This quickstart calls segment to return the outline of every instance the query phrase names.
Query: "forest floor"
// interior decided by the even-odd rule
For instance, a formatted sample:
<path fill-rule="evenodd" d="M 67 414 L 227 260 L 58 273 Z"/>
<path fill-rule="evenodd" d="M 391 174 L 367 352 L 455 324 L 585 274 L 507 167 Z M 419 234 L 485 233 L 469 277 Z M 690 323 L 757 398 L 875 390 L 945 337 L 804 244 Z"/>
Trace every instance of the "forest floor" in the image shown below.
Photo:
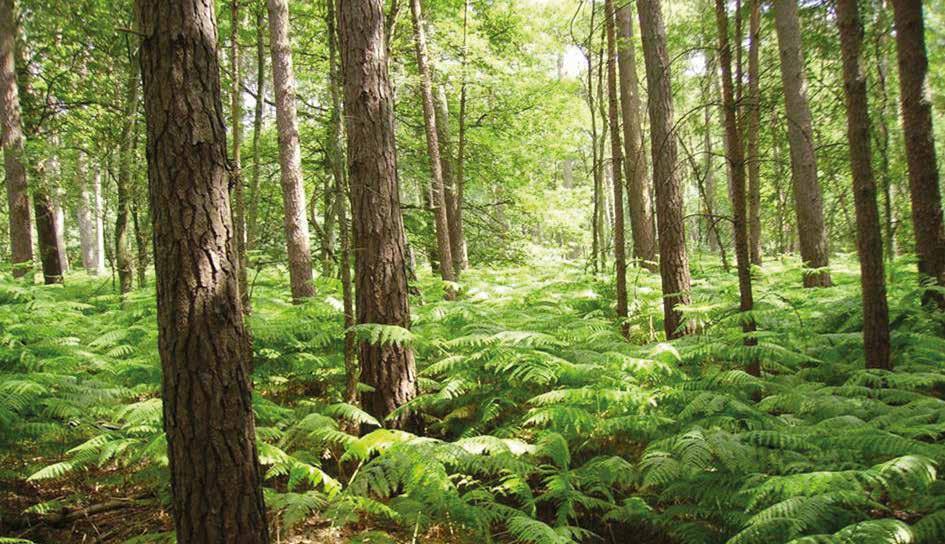
<path fill-rule="evenodd" d="M 793 259 L 773 260 L 755 272 L 759 346 L 743 346 L 735 275 L 707 259 L 694 261 L 693 302 L 683 310 L 699 335 L 663 344 L 658 275 L 632 268 L 627 278 L 631 295 L 630 342 L 621 337 L 613 311 L 613 283 L 565 261 L 469 271 L 459 301 L 442 301 L 442 283 L 424 274 L 414 306 L 412 331 L 378 328 L 361 331 L 370 341 L 410 343 L 417 356 L 421 395 L 409 406 L 426 420 L 425 437 L 382 430 L 360 437 L 345 434 L 342 422 L 371 423 L 370 416 L 339 401 L 343 384 L 341 303 L 336 280 L 318 279 L 318 297 L 300 307 L 287 302 L 285 275 L 270 270 L 257 276 L 254 287 L 255 413 L 274 543 L 396 542 L 463 543 L 486 539 L 522 543 L 624 542 L 629 530 L 642 542 L 778 543 L 813 534 L 832 535 L 830 542 L 945 542 L 945 488 L 935 467 L 945 461 L 945 386 L 943 318 L 922 308 L 912 262 L 899 263 L 891 269 L 890 298 L 896 373 L 868 371 L 862 368 L 861 313 L 855 260 L 840 256 L 832 265 L 836 288 L 801 290 L 801 272 Z M 0 536 L 42 543 L 119 543 L 168 542 L 172 521 L 165 506 L 168 490 L 161 413 L 153 288 L 139 290 L 123 302 L 109 292 L 109 283 L 74 274 L 63 288 L 0 284 Z M 764 377 L 751 377 L 742 370 L 751 359 L 760 360 Z"/>

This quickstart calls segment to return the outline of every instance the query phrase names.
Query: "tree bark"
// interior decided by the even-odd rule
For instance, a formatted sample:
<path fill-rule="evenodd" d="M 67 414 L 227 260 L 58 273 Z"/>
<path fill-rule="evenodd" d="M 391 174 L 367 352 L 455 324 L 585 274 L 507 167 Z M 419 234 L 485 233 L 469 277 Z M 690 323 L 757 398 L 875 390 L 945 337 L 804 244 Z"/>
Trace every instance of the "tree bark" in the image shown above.
<path fill-rule="evenodd" d="M 432 200 L 439 259 L 439 267 L 441 276 L 444 281 L 453 282 L 457 279 L 454 269 L 448 219 L 442 167 L 432 88 L 432 76 L 427 57 L 427 49 L 420 0 L 411 0 L 411 12 L 413 21 L 415 50 L 420 77 L 424 121 L 432 180 Z M 452 288 L 446 288 L 446 295 L 448 299 L 454 298 L 455 294 Z"/>
<path fill-rule="evenodd" d="M 17 23 L 14 0 L 0 0 L 0 116 L 2 116 L 2 133 L 0 139 L 3 151 L 5 178 L 7 193 L 11 255 L 14 277 L 22 277 L 32 270 L 33 262 L 32 227 L 24 150 L 25 142 L 21 118 L 21 108 L 17 83 L 16 66 L 15 41 L 17 34 Z"/>
<path fill-rule="evenodd" d="M 819 269 L 829 265 L 829 249 L 824 221 L 822 193 L 818 180 L 811 115 L 807 97 L 807 87 L 802 49 L 801 33 L 797 8 L 797 0 L 774 0 L 775 25 L 779 43 L 780 65 L 787 117 L 796 213 L 801 256 L 805 267 L 809 269 Z M 832 285 L 829 272 L 804 273 L 804 287 L 823 287 Z"/>
<path fill-rule="evenodd" d="M 448 99 L 444 85 L 440 85 L 434 98 L 436 115 L 435 119 L 439 142 L 441 146 L 440 162 L 444 180 L 445 198 L 450 240 L 450 247 L 453 260 L 454 273 L 458 274 L 468 267 L 468 260 L 463 226 L 461 220 L 452 146 L 450 131 Z"/>
<path fill-rule="evenodd" d="M 748 221 L 746 205 L 746 169 L 744 153 L 738 123 L 738 105 L 735 99 L 735 88 L 732 75 L 732 54 L 728 34 L 728 19 L 725 0 L 716 0 L 715 5 L 722 79 L 722 97 L 725 114 L 725 129 L 728 157 L 731 175 L 731 186 L 735 247 L 739 283 L 740 305 L 740 312 L 751 312 L 753 308 L 753 299 Z M 745 316 L 742 320 L 745 345 L 750 346 L 756 345 L 757 341 L 754 337 L 756 327 L 753 317 Z M 748 363 L 747 372 L 752 375 L 760 377 L 760 367 L 757 358 Z"/>
<path fill-rule="evenodd" d="M 641 105 L 633 41 L 634 40 L 632 7 L 628 4 L 619 8 L 616 15 L 619 40 L 618 49 L 618 65 L 620 77 L 620 100 L 622 112 L 629 213 L 634 245 L 634 256 L 643 266 L 656 270 L 656 239 L 653 230 L 653 218 L 651 204 L 651 187 L 641 125 Z"/>
<path fill-rule="evenodd" d="M 242 78 L 240 68 L 239 33 L 241 20 L 239 10 L 239 0 L 230 0 L 230 28 L 231 32 L 229 48 L 230 78 L 230 118 L 232 135 L 230 163 L 230 185 L 233 202 L 233 224 L 236 250 L 239 263 L 239 287 L 244 311 L 251 312 L 248 288 L 247 273 L 248 264 L 246 252 L 246 217 L 245 196 L 241 160 L 242 132 Z"/>
<path fill-rule="evenodd" d="M 928 62 L 925 42 L 922 0 L 893 0 L 900 82 L 900 95 L 912 207 L 912 212 L 920 276 L 940 287 L 945 286 L 945 234 L 933 130 L 930 90 L 927 88 Z M 945 296 L 928 290 L 923 297 L 927 301 L 933 301 L 941 308 L 945 309 Z"/>
<path fill-rule="evenodd" d="M 620 134 L 620 111 L 617 69 L 617 55 L 616 14 L 613 0 L 605 0 L 605 20 L 607 40 L 607 74 L 608 96 L 608 116 L 610 124 L 614 206 L 614 251 L 616 282 L 616 310 L 622 334 L 629 339 L 628 304 L 627 298 L 624 218 L 624 208 L 623 181 L 621 177 L 623 170 L 623 152 Z"/>
<path fill-rule="evenodd" d="M 245 327 L 238 284 L 238 269 L 229 199 L 226 142 L 217 47 L 217 28 L 212 3 L 195 0 L 136 0 L 142 38 L 141 55 L 147 135 L 148 176 L 154 238 L 159 330 L 158 345 L 163 369 L 162 396 L 177 543 L 186 544 L 267 544 L 268 530 L 255 437 L 251 389 L 251 339 Z"/>
<path fill-rule="evenodd" d="M 314 288 L 311 259 L 309 227 L 306 212 L 306 200 L 301 169 L 301 156 L 295 100 L 295 80 L 289 35 L 289 16 L 287 0 L 268 0 L 270 43 L 279 140 L 279 152 L 284 210 L 284 223 L 292 298 L 297 302 L 314 295 Z"/>
<path fill-rule="evenodd" d="M 76 217 L 79 230 L 80 249 L 82 266 L 89 275 L 97 275 L 97 254 L 96 207 L 95 196 L 90 186 L 88 159 L 84 151 L 80 151 L 76 159 L 76 176 L 79 187 L 79 200 L 76 210 Z"/>
<path fill-rule="evenodd" d="M 674 132 L 673 103 L 669 55 L 667 51 L 665 28 L 659 0 L 638 0 L 637 4 L 646 69 L 651 137 L 651 149 L 653 168 L 660 256 L 660 269 L 664 306 L 664 328 L 668 340 L 691 333 L 677 305 L 690 303 L 690 274 L 685 235 L 683 194 L 681 184 L 676 172 L 677 144 Z"/>
<path fill-rule="evenodd" d="M 468 255 L 468 249 L 463 222 L 464 212 L 465 184 L 465 167 L 467 136 L 466 123 L 468 100 L 468 22 L 469 0 L 464 0 L 463 21 L 463 37 L 461 55 L 461 77 L 458 120 L 457 166 L 454 183 L 455 195 L 455 223 L 458 229 L 461 245 L 458 249 L 460 266 L 459 271 L 463 271 L 469 268 Z"/>
<path fill-rule="evenodd" d="M 58 243 L 56 219 L 53 203 L 48 191 L 45 187 L 40 186 L 33 190 L 34 212 L 36 216 L 37 235 L 44 280 L 45 284 L 63 283 L 63 272 Z"/>
<path fill-rule="evenodd" d="M 748 55 L 748 102 L 746 106 L 747 169 L 748 173 L 748 212 L 749 244 L 751 263 L 758 266 L 762 266 L 761 190 L 760 168 L 761 164 L 760 149 L 760 78 L 761 16 L 760 0 L 750 0 L 750 10 L 749 27 L 750 41 Z"/>
<path fill-rule="evenodd" d="M 857 242 L 861 271 L 864 347 L 867 367 L 891 370 L 889 322 L 884 271 L 882 240 L 876 194 L 876 186 L 872 166 L 866 75 L 860 63 L 864 32 L 856 0 L 836 0 L 837 22 L 839 28 L 847 110 L 849 151 L 853 181 L 854 199 L 856 210 Z"/>
<path fill-rule="evenodd" d="M 117 191 L 115 231 L 115 257 L 121 295 L 133 290 L 134 265 L 130 247 L 129 235 L 131 214 L 132 165 L 135 148 L 135 128 L 138 109 L 139 93 L 138 89 L 140 69 L 137 52 L 131 59 L 129 72 L 125 92 L 125 107 L 121 134 L 119 168 L 118 175 L 116 179 Z"/>
<path fill-rule="evenodd" d="M 342 58 L 347 134 L 347 146 L 354 228 L 357 307 L 358 324 L 384 324 L 409 328 L 410 324 L 406 270 L 406 250 L 397 174 L 392 90 L 389 78 L 382 0 L 343 0 L 339 6 L 339 28 Z M 416 372 L 413 353 L 409 346 L 390 344 L 381 345 L 362 341 L 360 345 L 361 381 L 374 389 L 362 395 L 362 407 L 380 421 L 416 395 Z M 400 428 L 412 422 L 408 415 L 386 423 Z"/>
<path fill-rule="evenodd" d="M 246 244 L 247 250 L 255 249 L 259 236 L 258 213 L 261 167 L 261 152 L 260 148 L 264 99 L 264 90 L 266 66 L 265 44 L 266 10 L 263 6 L 264 0 L 257 0 L 256 13 L 256 58 L 255 101 L 253 129 L 252 152 L 253 156 L 252 175 L 249 191 L 250 198 L 247 213 L 247 239 Z"/>
<path fill-rule="evenodd" d="M 95 275 L 100 276 L 106 275 L 106 260 L 105 227 L 104 221 L 105 213 L 105 205 L 102 188 L 102 182 L 101 165 L 96 165 L 92 180 L 92 199 L 94 203 L 95 239 L 96 256 L 95 267 Z"/>

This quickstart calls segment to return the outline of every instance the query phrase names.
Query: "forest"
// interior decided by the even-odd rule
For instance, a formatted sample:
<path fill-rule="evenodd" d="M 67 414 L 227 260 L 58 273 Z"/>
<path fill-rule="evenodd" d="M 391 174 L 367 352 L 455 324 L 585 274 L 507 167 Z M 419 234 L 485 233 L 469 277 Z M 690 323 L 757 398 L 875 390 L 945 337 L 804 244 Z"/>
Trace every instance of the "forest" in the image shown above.
<path fill-rule="evenodd" d="M 6 198 L 0 205 L 0 544 L 945 544 L 945 405 L 945 226 L 939 160 L 945 164 L 945 1 L 930 0 L 0 0 L 0 142 Z"/>

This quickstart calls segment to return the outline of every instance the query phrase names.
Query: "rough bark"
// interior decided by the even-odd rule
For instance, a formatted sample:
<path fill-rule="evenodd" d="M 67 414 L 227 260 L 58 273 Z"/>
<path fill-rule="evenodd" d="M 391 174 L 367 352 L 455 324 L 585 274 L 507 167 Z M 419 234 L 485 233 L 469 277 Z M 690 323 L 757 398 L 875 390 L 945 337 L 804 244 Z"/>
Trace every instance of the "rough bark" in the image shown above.
<path fill-rule="evenodd" d="M 339 6 L 339 28 L 344 80 L 348 162 L 354 227 L 357 309 L 358 324 L 376 323 L 410 328 L 405 241 L 398 186 L 392 92 L 389 75 L 382 0 L 343 0 Z M 380 420 L 416 395 L 416 372 L 413 354 L 410 346 L 373 344 L 362 341 L 360 347 L 361 381 L 374 389 L 362 395 L 362 407 Z M 407 415 L 386 423 L 396 426 L 405 426 L 411 421 Z"/>
<path fill-rule="evenodd" d="M 305 209 L 306 203 L 301 167 L 301 155 L 295 99 L 295 81 L 289 35 L 289 16 L 287 0 L 268 0 L 270 42 L 279 146 L 279 154 L 284 211 L 284 224 L 292 298 L 297 302 L 314 295 L 314 287 L 311 260 L 309 227 Z"/>
<path fill-rule="evenodd" d="M 258 238 L 258 211 L 261 164 L 260 150 L 264 96 L 264 90 L 266 66 L 265 44 L 266 10 L 263 6 L 264 0 L 257 0 L 256 13 L 256 61 L 255 96 L 252 149 L 252 175 L 249 190 L 249 203 L 247 211 L 247 237 L 246 246 L 248 250 L 255 249 Z"/>
<path fill-rule="evenodd" d="M 613 180 L 614 212 L 614 251 L 616 282 L 616 310 L 622 333 L 625 337 L 629 338 L 628 306 L 627 295 L 624 219 L 623 170 L 623 151 L 620 134 L 620 98 L 618 89 L 616 16 L 614 0 L 605 0 L 605 20 L 607 40 L 607 63 L 608 113 L 611 135 L 611 149 Z"/>
<path fill-rule="evenodd" d="M 641 104 L 634 49 L 633 16 L 631 6 L 627 4 L 618 9 L 616 13 L 618 41 L 618 65 L 620 77 L 620 101 L 622 113 L 629 214 L 634 245 L 634 257 L 645 266 L 656 269 L 656 238 L 653 229 L 653 217 L 651 205 L 651 187 L 641 125 Z"/>
<path fill-rule="evenodd" d="M 465 237 L 459 209 L 459 201 L 456 180 L 456 175 L 450 131 L 448 99 L 444 85 L 439 85 L 434 99 L 436 128 L 441 149 L 440 160 L 444 181 L 445 199 L 449 232 L 451 253 L 453 260 L 454 273 L 458 274 L 468 267 L 468 261 Z"/>
<path fill-rule="evenodd" d="M 24 151 L 25 141 L 21 118 L 21 110 L 16 71 L 15 38 L 17 34 L 17 26 L 14 0 L 0 0 L 0 115 L 2 123 L 2 134 L 0 140 L 3 149 L 5 180 L 7 194 L 11 256 L 14 277 L 22 277 L 32 270 L 33 262 L 32 226 Z"/>
<path fill-rule="evenodd" d="M 141 55 L 147 135 L 148 178 L 154 237 L 158 317 L 158 346 L 163 369 L 162 392 L 176 538 L 180 544 L 267 544 L 268 531 L 255 438 L 250 371 L 252 352 L 251 339 L 244 323 L 238 284 L 238 266 L 229 201 L 226 140 L 217 49 L 217 29 L 212 3 L 195 0 L 136 0 L 142 38 Z"/>
<path fill-rule="evenodd" d="M 139 98 L 139 79 L 140 69 L 137 53 L 132 57 L 125 92 L 125 107 L 121 134 L 119 167 L 116 182 L 117 188 L 116 217 L 114 233 L 115 247 L 115 259 L 119 282 L 120 293 L 125 294 L 133 290 L 134 265 L 130 247 L 130 230 L 132 190 L 132 166 L 135 149 L 135 130 Z"/>
<path fill-rule="evenodd" d="M 801 34 L 796 0 L 774 0 L 775 25 L 779 44 L 780 66 L 787 118 L 798 233 L 801 257 L 805 267 L 811 269 L 823 268 L 829 265 L 829 250 L 824 219 L 822 194 L 818 179 L 812 122 L 807 96 L 807 86 L 802 49 Z M 822 287 L 831 285 L 829 272 L 804 274 L 804 287 Z"/>
<path fill-rule="evenodd" d="M 750 0 L 750 8 L 749 29 L 750 39 L 748 55 L 748 100 L 744 110 L 747 120 L 745 134 L 747 141 L 748 203 L 748 224 L 750 257 L 752 264 L 760 266 L 762 262 L 761 219 L 761 187 L 760 168 L 761 164 L 760 149 L 760 79 L 761 15 L 760 0 Z"/>
<path fill-rule="evenodd" d="M 245 193 L 242 172 L 241 157 L 242 135 L 242 78 L 240 68 L 239 31 L 241 24 L 238 0 L 230 0 L 230 27 L 231 31 L 229 49 L 230 79 L 230 117 L 232 140 L 230 160 L 230 185 L 233 203 L 233 223 L 237 256 L 239 261 L 239 286 L 244 311 L 249 312 L 251 308 L 250 304 L 247 279 L 246 230 Z"/>
<path fill-rule="evenodd" d="M 725 0 L 716 0 L 715 4 L 722 82 L 722 98 L 724 111 L 727 159 L 730 166 L 734 237 L 738 275 L 741 312 L 752 312 L 753 306 L 749 231 L 746 195 L 746 167 L 744 153 L 738 123 L 738 105 L 735 99 L 735 87 L 732 75 L 732 54 L 728 34 L 728 18 Z M 757 342 L 753 334 L 756 328 L 754 320 L 751 316 L 743 316 L 742 323 L 745 344 L 752 347 Z M 747 373 L 760 377 L 760 363 L 754 358 L 747 366 Z"/>
<path fill-rule="evenodd" d="M 864 32 L 856 0 L 837 0 L 837 23 L 839 28 L 847 110 L 849 153 L 853 178 L 854 201 L 856 209 L 857 244 L 860 262 L 863 309 L 863 329 L 866 364 L 868 368 L 892 369 L 890 353 L 889 321 L 884 271 L 882 239 L 877 201 L 877 193 L 872 164 L 870 141 L 870 125 L 865 71 L 860 64 Z"/>
<path fill-rule="evenodd" d="M 432 88 L 432 76 L 427 57 L 427 49 L 420 0 L 411 0 L 411 10 L 415 51 L 420 78 L 420 87 L 426 137 L 431 173 L 432 199 L 441 278 L 445 281 L 452 282 L 457 279 L 454 268 L 451 244 L 440 149 Z M 446 288 L 446 295 L 448 299 L 455 296 L 451 288 Z"/>
<path fill-rule="evenodd" d="M 646 69 L 651 137 L 651 147 L 660 255 L 660 269 L 664 306 L 664 327 L 667 338 L 675 338 L 691 332 L 676 306 L 690 303 L 690 274 L 685 235 L 683 196 L 681 184 L 676 172 L 677 144 L 674 133 L 673 104 L 669 56 L 667 50 L 665 28 L 659 0 L 638 0 L 637 4 Z"/>
<path fill-rule="evenodd" d="M 922 0 L 893 0 L 893 4 L 900 80 L 900 96 L 913 219 L 920 276 L 940 286 L 945 286 L 945 234 L 933 130 L 931 98 L 927 83 L 929 65 L 925 43 Z M 945 298 L 942 294 L 929 291 L 924 295 L 927 301 L 935 301 L 940 308 L 945 308 Z"/>

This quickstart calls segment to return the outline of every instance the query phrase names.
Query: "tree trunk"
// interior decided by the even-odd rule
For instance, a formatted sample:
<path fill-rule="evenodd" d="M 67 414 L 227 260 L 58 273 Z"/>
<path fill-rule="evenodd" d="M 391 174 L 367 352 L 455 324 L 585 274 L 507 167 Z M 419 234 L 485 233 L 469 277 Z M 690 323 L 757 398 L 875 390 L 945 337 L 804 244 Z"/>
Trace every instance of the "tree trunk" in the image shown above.
<path fill-rule="evenodd" d="M 807 87 L 802 49 L 801 33 L 797 9 L 797 0 L 774 0 L 774 13 L 779 46 L 781 72 L 787 118 L 796 212 L 801 255 L 805 268 L 817 269 L 829 266 L 829 251 L 823 211 L 823 201 L 817 173 L 812 122 L 807 96 Z M 823 287 L 832 285 L 829 272 L 804 273 L 804 287 Z"/>
<path fill-rule="evenodd" d="M 145 215 L 147 210 L 142 201 L 143 197 L 137 183 L 137 175 L 136 177 L 136 185 L 131 205 L 131 213 L 132 221 L 135 231 L 136 259 L 135 266 L 138 288 L 144 288 L 147 284 L 147 270 L 149 262 L 148 251 L 148 245 L 149 233 L 143 222 L 148 218 Z M 143 221 L 141 216 L 145 216 Z"/>
<path fill-rule="evenodd" d="M 856 0 L 837 0 L 837 23 L 839 27 L 847 109 L 849 153 L 853 178 L 854 199 L 856 210 L 857 243 L 861 269 L 864 347 L 867 367 L 891 370 L 889 322 L 884 271 L 882 240 L 876 194 L 876 187 L 872 166 L 866 75 L 860 63 L 864 32 Z"/>
<path fill-rule="evenodd" d="M 620 77 L 620 99 L 622 114 L 629 211 L 634 247 L 634 256 L 642 265 L 656 270 L 656 244 L 651 205 L 651 188 L 641 126 L 641 108 L 633 40 L 633 16 L 630 4 L 628 4 L 618 9 L 616 15 L 619 40 L 618 49 L 618 65 Z"/>
<path fill-rule="evenodd" d="M 129 237 L 131 213 L 132 164 L 135 147 L 135 129 L 138 107 L 139 95 L 138 91 L 140 68 L 137 54 L 132 56 L 125 92 L 125 108 L 121 135 L 119 167 L 118 175 L 116 179 L 117 191 L 115 233 L 115 257 L 121 295 L 133 290 L 134 263 L 131 253 Z"/>
<path fill-rule="evenodd" d="M 623 194 L 623 181 L 621 177 L 623 170 L 623 152 L 620 134 L 620 111 L 617 69 L 617 43 L 614 0 L 605 0 L 605 20 L 607 40 L 608 117 L 610 122 L 614 205 L 614 250 L 616 281 L 616 310 L 622 333 L 625 338 L 629 338 L 628 305 L 627 297 L 625 244 Z"/>
<path fill-rule="evenodd" d="M 34 212 L 36 216 L 37 235 L 44 280 L 45 284 L 63 283 L 63 273 L 58 246 L 56 218 L 54 207 L 48 191 L 45 187 L 37 187 L 33 191 Z"/>
<path fill-rule="evenodd" d="M 284 210 L 284 223 L 292 298 L 297 302 L 315 295 L 311 262 L 309 229 L 305 206 L 306 200 L 301 169 L 301 156 L 295 100 L 295 79 L 293 70 L 289 32 L 288 0 L 268 0 L 270 40 L 279 143 L 279 153 Z"/>
<path fill-rule="evenodd" d="M 239 261 L 235 251 L 229 201 L 226 140 L 217 49 L 217 31 L 212 3 L 195 0 L 136 0 L 142 37 L 141 55 L 148 148 L 148 173 L 154 238 L 159 331 L 158 344 L 163 373 L 162 396 L 177 543 L 186 544 L 267 544 L 268 530 L 255 437 L 251 389 L 251 339 L 245 327 L 238 284 Z"/>
<path fill-rule="evenodd" d="M 406 270 L 406 250 L 397 174 L 392 88 L 389 79 L 382 0 L 343 0 L 339 6 L 339 25 L 345 92 L 348 162 L 354 225 L 357 308 L 358 324 L 384 324 L 409 328 L 410 324 Z M 380 421 L 416 395 L 416 373 L 413 353 L 409 346 L 390 344 L 373 344 L 362 340 L 360 347 L 361 381 L 374 389 L 362 394 L 362 406 Z M 387 423 L 400 428 L 412 422 L 408 415 Z"/>
<path fill-rule="evenodd" d="M 351 329 L 355 324 L 355 320 L 350 258 L 350 238 L 351 228 L 347 215 L 348 197 L 348 181 L 345 168 L 345 157 L 342 139 L 344 131 L 341 96 L 342 77 L 339 72 L 337 18 L 335 0 L 326 0 L 326 25 L 328 33 L 329 65 L 329 88 L 332 108 L 329 130 L 329 158 L 335 185 L 336 206 L 340 251 L 338 262 L 342 287 L 345 335 L 344 354 L 344 364 L 346 380 L 345 391 L 345 402 L 355 405 L 359 402 L 357 387 L 360 373 L 357 365 L 355 335 Z"/>
<path fill-rule="evenodd" d="M 458 122 L 458 139 L 456 165 L 456 173 L 454 182 L 455 194 L 455 222 L 459 233 L 458 237 L 461 243 L 458 249 L 460 266 L 459 273 L 469 268 L 468 255 L 468 249 L 463 222 L 464 212 L 465 182 L 465 165 L 467 136 L 466 123 L 468 100 L 468 83 L 467 79 L 468 53 L 468 22 L 469 0 L 464 0 L 463 21 L 463 36 L 461 56 L 461 77 Z"/>
<path fill-rule="evenodd" d="M 255 249 L 259 236 L 258 213 L 261 167 L 261 136 L 264 101 L 264 90 L 266 66 L 265 43 L 265 28 L 266 24 L 265 15 L 266 10 L 262 4 L 266 0 L 257 0 L 256 11 L 256 59 L 255 102 L 253 128 L 252 153 L 253 157 L 252 176 L 249 191 L 249 204 L 247 212 L 247 239 L 246 244 L 247 250 Z"/>
<path fill-rule="evenodd" d="M 751 262 L 758 266 L 762 266 L 761 217 L 761 187 L 760 170 L 761 162 L 759 141 L 760 137 L 760 74 L 761 20 L 760 0 L 750 0 L 750 13 L 749 28 L 750 40 L 748 56 L 748 93 L 746 134 L 747 140 L 748 206 L 749 243 Z"/>
<path fill-rule="evenodd" d="M 753 301 L 748 220 L 746 206 L 746 168 L 744 154 L 738 124 L 738 105 L 735 100 L 735 88 L 732 75 L 732 56 L 728 33 L 728 19 L 725 0 L 716 0 L 715 5 L 719 46 L 719 56 L 722 78 L 722 97 L 725 114 L 725 129 L 728 157 L 732 179 L 731 186 L 735 247 L 738 274 L 741 312 L 751 312 L 753 308 Z M 741 320 L 746 346 L 755 346 L 757 341 L 754 337 L 756 327 L 753 317 L 747 316 Z M 747 372 L 752 375 L 760 377 L 760 367 L 757 358 L 748 363 Z"/>
<path fill-rule="evenodd" d="M 945 233 L 933 130 L 930 94 L 927 88 L 928 60 L 925 43 L 922 0 L 893 0 L 900 82 L 900 95 L 912 207 L 912 211 L 920 276 L 940 287 L 945 285 Z M 925 301 L 933 301 L 945 310 L 945 296 L 928 290 L 924 296 Z"/>
<path fill-rule="evenodd" d="M 0 136 L 0 144 L 2 144 L 9 216 L 9 232 L 11 244 L 11 259 L 14 277 L 22 277 L 32 270 L 33 262 L 32 228 L 24 150 L 25 142 L 23 131 L 16 71 L 15 38 L 17 34 L 17 22 L 15 10 L 15 0 L 0 0 L 0 116 L 2 116 L 2 130 Z"/>
<path fill-rule="evenodd" d="M 230 21 L 231 31 L 229 52 L 230 74 L 230 117 L 232 136 L 232 148 L 229 165 L 230 169 L 230 186 L 233 202 L 233 224 L 237 257 L 239 261 L 239 287 L 244 311 L 250 312 L 251 308 L 248 289 L 247 274 L 248 263 L 246 253 L 246 229 L 245 196 L 241 165 L 242 127 L 242 78 L 240 69 L 239 34 L 240 25 L 239 0 L 230 0 Z"/>
<path fill-rule="evenodd" d="M 105 215 L 105 205 L 102 188 L 102 183 L 101 165 L 96 165 L 92 180 L 92 200 L 94 204 L 95 238 L 95 275 L 100 276 L 106 276 L 106 260 L 105 227 L 104 219 Z"/>
<path fill-rule="evenodd" d="M 444 180 L 445 199 L 450 239 L 450 246 L 453 263 L 454 271 L 457 275 L 468 266 L 468 260 L 466 254 L 463 225 L 461 224 L 457 191 L 456 187 L 454 163 L 450 132 L 448 99 L 444 85 L 440 85 L 434 98 L 435 114 L 435 121 L 438 134 L 438 140 L 441 146 L 440 162 Z"/>
<path fill-rule="evenodd" d="M 892 29 L 888 20 L 888 6 L 886 0 L 881 0 L 876 10 L 877 28 L 874 32 L 874 59 L 877 75 L 876 87 L 880 102 L 875 120 L 876 138 L 879 156 L 879 179 L 883 197 L 883 228 L 885 256 L 888 262 L 892 263 L 896 255 L 895 218 L 892 175 L 890 169 L 890 152 L 891 148 L 890 121 L 895 119 L 897 114 L 889 92 L 888 58 L 886 45 L 892 34 Z"/>
<path fill-rule="evenodd" d="M 677 142 L 674 134 L 673 103 L 669 55 L 667 51 L 665 28 L 659 0 L 638 0 L 637 4 L 646 69 L 651 137 L 651 150 L 653 167 L 660 255 L 660 268 L 664 307 L 664 330 L 669 340 L 692 332 L 676 306 L 690 303 L 690 274 L 686 243 L 683 194 L 681 184 L 676 172 L 677 152 Z"/>
<path fill-rule="evenodd" d="M 88 164 L 88 159 L 84 151 L 80 151 L 76 159 L 76 176 L 79 187 L 79 200 L 76 210 L 76 217 L 79 230 L 80 249 L 82 266 L 89 275 L 97 275 L 97 256 L 96 207 L 95 196 L 90 187 Z"/>
<path fill-rule="evenodd" d="M 444 281 L 453 282 L 457 279 L 454 269 L 443 175 L 432 88 L 432 77 L 427 57 L 426 41 L 421 10 L 420 0 L 411 0 L 411 10 L 413 22 L 415 50 L 420 77 L 422 106 L 431 173 L 433 207 L 441 277 Z M 446 299 L 454 298 L 455 294 L 452 288 L 446 288 Z"/>
<path fill-rule="evenodd" d="M 602 245 L 602 236 L 603 232 L 601 214 L 602 171 L 598 154 L 597 110 L 594 98 L 594 57 L 593 39 L 595 32 L 595 20 L 596 10 L 595 5 L 591 4 L 588 38 L 586 44 L 585 56 L 587 63 L 586 101 L 589 109 L 591 125 L 590 130 L 592 158 L 593 195 L 592 228 L 592 268 L 595 275 L 601 271 L 602 265 L 599 258 Z"/>

